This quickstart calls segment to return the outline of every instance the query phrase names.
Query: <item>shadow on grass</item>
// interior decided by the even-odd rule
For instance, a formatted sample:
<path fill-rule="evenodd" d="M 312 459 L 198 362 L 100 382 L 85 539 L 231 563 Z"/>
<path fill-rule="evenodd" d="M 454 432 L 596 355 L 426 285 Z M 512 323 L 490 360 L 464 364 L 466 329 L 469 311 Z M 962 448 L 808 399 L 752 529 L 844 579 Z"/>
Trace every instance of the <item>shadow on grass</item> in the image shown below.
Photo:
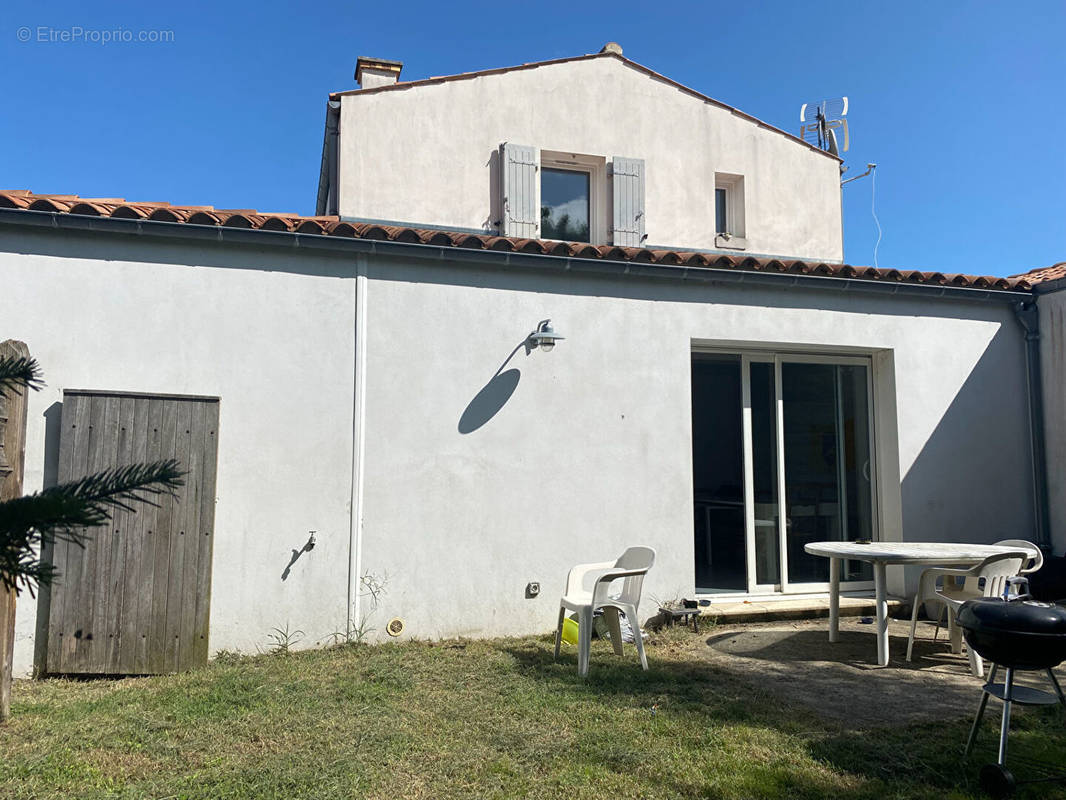
<path fill-rule="evenodd" d="M 966 656 L 951 654 L 947 642 L 916 641 L 913 662 L 905 662 L 906 637 L 893 638 L 889 666 L 880 667 L 873 663 L 873 637 L 861 631 L 841 631 L 839 642 L 829 643 L 822 629 L 793 630 L 776 627 L 724 632 L 706 639 L 709 660 L 754 682 L 765 682 L 772 690 L 852 729 L 866 730 L 943 720 L 958 720 L 971 716 L 980 697 L 981 679 L 972 676 Z"/>
<path fill-rule="evenodd" d="M 884 669 L 870 662 L 871 637 L 842 631 L 840 643 L 828 644 L 822 631 L 761 630 L 718 633 L 705 639 L 707 659 L 696 653 L 658 657 L 656 646 L 649 647 L 649 672 L 642 672 L 633 647 L 627 645 L 624 657 L 615 657 L 605 645 L 594 648 L 587 680 L 577 676 L 575 654 L 564 651 L 555 663 L 550 642 L 530 641 L 505 648 L 528 674 L 580 694 L 626 694 L 644 698 L 671 697 L 674 701 L 717 709 L 724 703 L 744 720 L 763 712 L 770 724 L 784 713 L 808 717 L 811 724 L 863 729 L 966 717 L 977 704 L 980 682 L 967 673 L 965 660 L 954 656 L 959 663 L 946 662 L 953 670 L 936 672 L 929 669 L 942 663 L 921 658 L 928 647 L 933 658 L 937 645 L 926 645 L 916 650 L 916 661 L 909 665 L 901 660 Z"/>
<path fill-rule="evenodd" d="M 782 714 L 782 704 L 768 691 L 748 683 L 704 660 L 657 654 L 654 644 L 648 650 L 649 670 L 643 671 L 632 645 L 625 645 L 623 657 L 615 656 L 606 644 L 593 647 L 588 678 L 578 676 L 576 653 L 563 651 L 555 662 L 551 642 L 526 641 L 504 648 L 514 659 L 516 670 L 575 703 L 599 697 L 611 703 L 646 709 L 650 716 L 656 707 L 674 715 L 692 716 L 699 727 L 736 726 L 770 729 L 791 733 L 821 726 L 818 718 L 804 707 L 794 707 Z"/>
<path fill-rule="evenodd" d="M 629 722 L 609 737 L 597 735 L 566 755 L 572 763 L 630 773 L 638 780 L 648 780 L 659 790 L 668 785 L 670 796 L 692 798 L 770 799 L 874 798 L 880 795 L 857 786 L 855 792 L 841 792 L 841 785 L 849 777 L 832 774 L 807 757 L 799 765 L 788 755 L 759 758 L 758 751 L 772 752 L 779 744 L 795 747 L 786 737 L 804 736 L 813 729 L 821 739 L 827 735 L 815 717 L 804 709 L 788 709 L 771 696 L 700 659 L 656 656 L 654 645 L 649 651 L 649 670 L 643 671 L 631 645 L 620 658 L 605 645 L 594 646 L 588 678 L 577 676 L 576 653 L 564 651 L 555 662 L 550 641 L 514 641 L 502 649 L 513 658 L 512 670 L 536 682 L 572 706 L 574 717 L 604 718 L 624 709 L 646 709 L 648 722 L 642 726 Z M 660 751 L 650 754 L 641 748 L 654 747 L 640 734 L 649 732 L 677 758 L 691 758 L 690 768 L 644 778 L 643 760 L 664 757 Z M 683 737 L 670 745 L 663 742 L 676 735 Z M 653 722 L 656 712 L 662 721 L 661 729 Z"/>
<path fill-rule="evenodd" d="M 967 759 L 962 755 L 970 727 L 968 720 L 879 730 L 873 735 L 859 737 L 849 734 L 831 736 L 812 742 L 810 752 L 813 757 L 835 768 L 870 780 L 893 784 L 903 779 L 917 786 L 939 787 L 944 790 L 967 790 L 977 797 L 985 796 L 979 789 L 978 778 L 982 765 L 996 762 L 999 728 L 998 713 L 983 722 L 974 751 Z M 1066 774 L 1066 733 L 1063 726 L 1064 714 L 1059 708 L 1026 709 L 1012 717 L 1007 764 L 1019 780 L 1043 778 Z M 1040 798 L 1044 800 L 1066 799 L 1066 784 L 1045 783 L 1021 787 L 1016 796 L 1020 800 Z"/>
<path fill-rule="evenodd" d="M 648 648 L 649 671 L 643 671 L 632 645 L 626 645 L 622 657 L 615 656 L 607 644 L 594 644 L 588 678 L 578 676 L 576 653 L 563 651 L 555 662 L 551 641 L 527 640 L 503 648 L 513 658 L 517 669 L 526 676 L 575 698 L 602 697 L 608 699 L 621 698 L 651 711 L 653 705 L 669 706 L 676 711 L 695 714 L 705 718 L 709 724 L 740 724 L 774 729 L 786 733 L 822 729 L 826 722 L 807 706 L 781 697 L 769 687 L 751 681 L 707 660 L 678 654 L 667 642 L 662 650 L 653 643 Z"/>
<path fill-rule="evenodd" d="M 695 797 L 868 798 L 982 797 L 977 780 L 981 764 L 993 760 L 998 728 L 986 718 L 975 754 L 964 762 L 961 756 L 970 720 L 959 715 L 959 704 L 971 715 L 979 698 L 979 683 L 973 678 L 958 686 L 926 688 L 947 695 L 955 716 L 915 725 L 905 714 L 876 719 L 882 724 L 871 730 L 857 730 L 845 720 L 822 717 L 805 702 L 798 702 L 778 685 L 766 686 L 734 673 L 727 667 L 690 656 L 656 657 L 655 647 L 649 648 L 649 671 L 642 671 L 631 646 L 620 659 L 606 647 L 594 648 L 588 679 L 577 676 L 575 654 L 565 652 L 554 662 L 551 642 L 527 641 L 505 647 L 519 672 L 577 700 L 596 696 L 649 708 L 660 703 L 675 712 L 703 716 L 709 731 L 732 727 L 766 730 L 801 739 L 809 757 L 855 785 L 844 791 L 810 768 L 801 768 L 786 755 L 767 759 L 760 765 L 746 764 L 730 778 L 734 783 L 723 783 L 720 770 L 708 771 L 706 783 L 677 776 L 677 796 Z M 866 706 L 902 707 L 917 701 L 897 675 L 921 676 L 921 668 L 859 672 L 853 668 L 843 677 L 829 664 L 821 664 L 811 673 L 820 677 L 813 694 L 837 701 L 844 710 Z M 1066 767 L 1066 739 L 1060 710 L 1022 710 L 1012 728 L 1011 747 L 1018 760 L 1019 777 L 1037 777 Z M 1019 791 L 1018 798 L 1066 798 L 1066 788 L 1042 784 Z M 806 658 L 794 657 L 779 668 L 787 673 Z M 778 684 L 781 674 L 767 670 L 764 683 Z M 774 660 L 769 649 L 758 648 L 767 664 Z M 824 632 L 811 632 L 803 641 L 819 636 L 824 650 Z M 859 633 L 863 645 L 871 643 Z M 840 681 L 853 685 L 844 690 Z"/>
<path fill-rule="evenodd" d="M 859 670 L 879 671 L 884 669 L 876 664 L 876 643 L 871 631 L 841 630 L 837 642 L 829 643 L 827 631 L 818 629 L 786 630 L 769 628 L 735 629 L 713 635 L 706 640 L 707 646 L 734 655 L 776 662 L 827 662 L 844 665 Z M 907 637 L 895 635 L 889 639 L 890 665 L 893 669 L 918 670 L 958 665 L 962 669 L 968 669 L 965 660 L 950 652 L 948 641 L 944 637 L 937 641 L 927 638 L 916 638 L 913 647 L 913 661 L 905 661 Z"/>

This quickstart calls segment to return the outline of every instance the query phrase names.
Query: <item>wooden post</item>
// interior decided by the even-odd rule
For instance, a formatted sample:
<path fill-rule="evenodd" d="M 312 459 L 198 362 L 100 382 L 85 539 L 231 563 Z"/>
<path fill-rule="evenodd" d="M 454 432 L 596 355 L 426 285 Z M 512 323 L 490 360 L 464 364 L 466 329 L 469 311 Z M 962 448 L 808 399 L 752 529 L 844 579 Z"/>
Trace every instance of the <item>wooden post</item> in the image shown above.
<path fill-rule="evenodd" d="M 11 393 L 6 397 L 0 396 L 0 501 L 7 500 L 21 495 L 24 466 L 28 389 L 23 389 L 20 394 Z M 15 627 L 15 592 L 0 587 L 0 723 L 6 721 L 10 715 Z M 29 356 L 28 347 L 20 341 L 8 340 L 0 343 L 0 356 Z"/>

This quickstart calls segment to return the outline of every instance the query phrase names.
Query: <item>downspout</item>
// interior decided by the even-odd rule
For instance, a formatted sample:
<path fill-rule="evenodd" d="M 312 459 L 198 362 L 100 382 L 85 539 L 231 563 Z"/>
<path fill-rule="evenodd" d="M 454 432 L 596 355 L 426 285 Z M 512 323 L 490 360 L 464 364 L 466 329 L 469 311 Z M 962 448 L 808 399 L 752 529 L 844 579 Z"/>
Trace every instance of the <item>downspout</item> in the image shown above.
<path fill-rule="evenodd" d="M 339 215 L 339 126 L 341 106 L 341 100 L 332 100 L 328 103 L 327 126 L 327 132 L 329 151 L 329 187 L 327 209 L 327 215 Z"/>
<path fill-rule="evenodd" d="M 368 255 L 361 253 L 356 256 L 357 272 L 355 283 L 354 312 L 354 360 L 353 412 L 350 524 L 347 619 L 348 636 L 363 632 L 364 620 L 361 599 L 363 593 L 361 581 L 363 568 L 362 561 L 365 442 L 366 394 L 367 269 Z"/>
<path fill-rule="evenodd" d="M 1026 365 L 1026 389 L 1028 397 L 1029 423 L 1031 443 L 1032 469 L 1034 488 L 1034 514 L 1038 539 L 1037 543 L 1046 553 L 1050 553 L 1052 548 L 1049 524 L 1049 509 L 1041 369 L 1039 319 L 1036 298 L 1032 300 L 1019 302 L 1014 305 L 1015 314 L 1025 333 Z"/>
<path fill-rule="evenodd" d="M 338 215 L 338 186 L 339 170 L 338 151 L 339 125 L 341 102 L 337 100 L 329 100 L 327 106 L 327 114 L 324 147 L 324 162 L 316 204 L 316 215 Z"/>

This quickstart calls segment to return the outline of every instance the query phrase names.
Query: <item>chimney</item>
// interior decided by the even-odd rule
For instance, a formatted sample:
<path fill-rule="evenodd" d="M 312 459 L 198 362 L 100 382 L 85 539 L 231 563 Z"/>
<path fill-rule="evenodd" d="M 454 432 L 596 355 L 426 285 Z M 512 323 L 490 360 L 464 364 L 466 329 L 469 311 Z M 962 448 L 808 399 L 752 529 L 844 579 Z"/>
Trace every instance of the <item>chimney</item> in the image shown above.
<path fill-rule="evenodd" d="M 357 64 L 354 77 L 362 89 L 370 89 L 397 83 L 403 66 L 403 62 L 361 56 L 357 60 Z"/>

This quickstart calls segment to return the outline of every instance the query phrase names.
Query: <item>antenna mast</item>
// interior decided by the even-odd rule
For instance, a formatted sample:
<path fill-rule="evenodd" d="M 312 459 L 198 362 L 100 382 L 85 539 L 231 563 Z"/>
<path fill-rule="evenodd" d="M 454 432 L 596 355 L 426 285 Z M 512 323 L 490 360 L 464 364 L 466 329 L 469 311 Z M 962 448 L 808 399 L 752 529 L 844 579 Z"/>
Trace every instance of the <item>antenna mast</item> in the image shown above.
<path fill-rule="evenodd" d="M 805 141 L 836 156 L 848 150 L 850 145 L 848 127 L 846 117 L 848 109 L 848 98 L 845 96 L 840 98 L 824 100 L 817 103 L 805 103 L 801 106 L 800 117 L 801 125 L 800 136 Z M 843 135 L 843 148 L 839 147 L 836 130 L 841 130 Z"/>

